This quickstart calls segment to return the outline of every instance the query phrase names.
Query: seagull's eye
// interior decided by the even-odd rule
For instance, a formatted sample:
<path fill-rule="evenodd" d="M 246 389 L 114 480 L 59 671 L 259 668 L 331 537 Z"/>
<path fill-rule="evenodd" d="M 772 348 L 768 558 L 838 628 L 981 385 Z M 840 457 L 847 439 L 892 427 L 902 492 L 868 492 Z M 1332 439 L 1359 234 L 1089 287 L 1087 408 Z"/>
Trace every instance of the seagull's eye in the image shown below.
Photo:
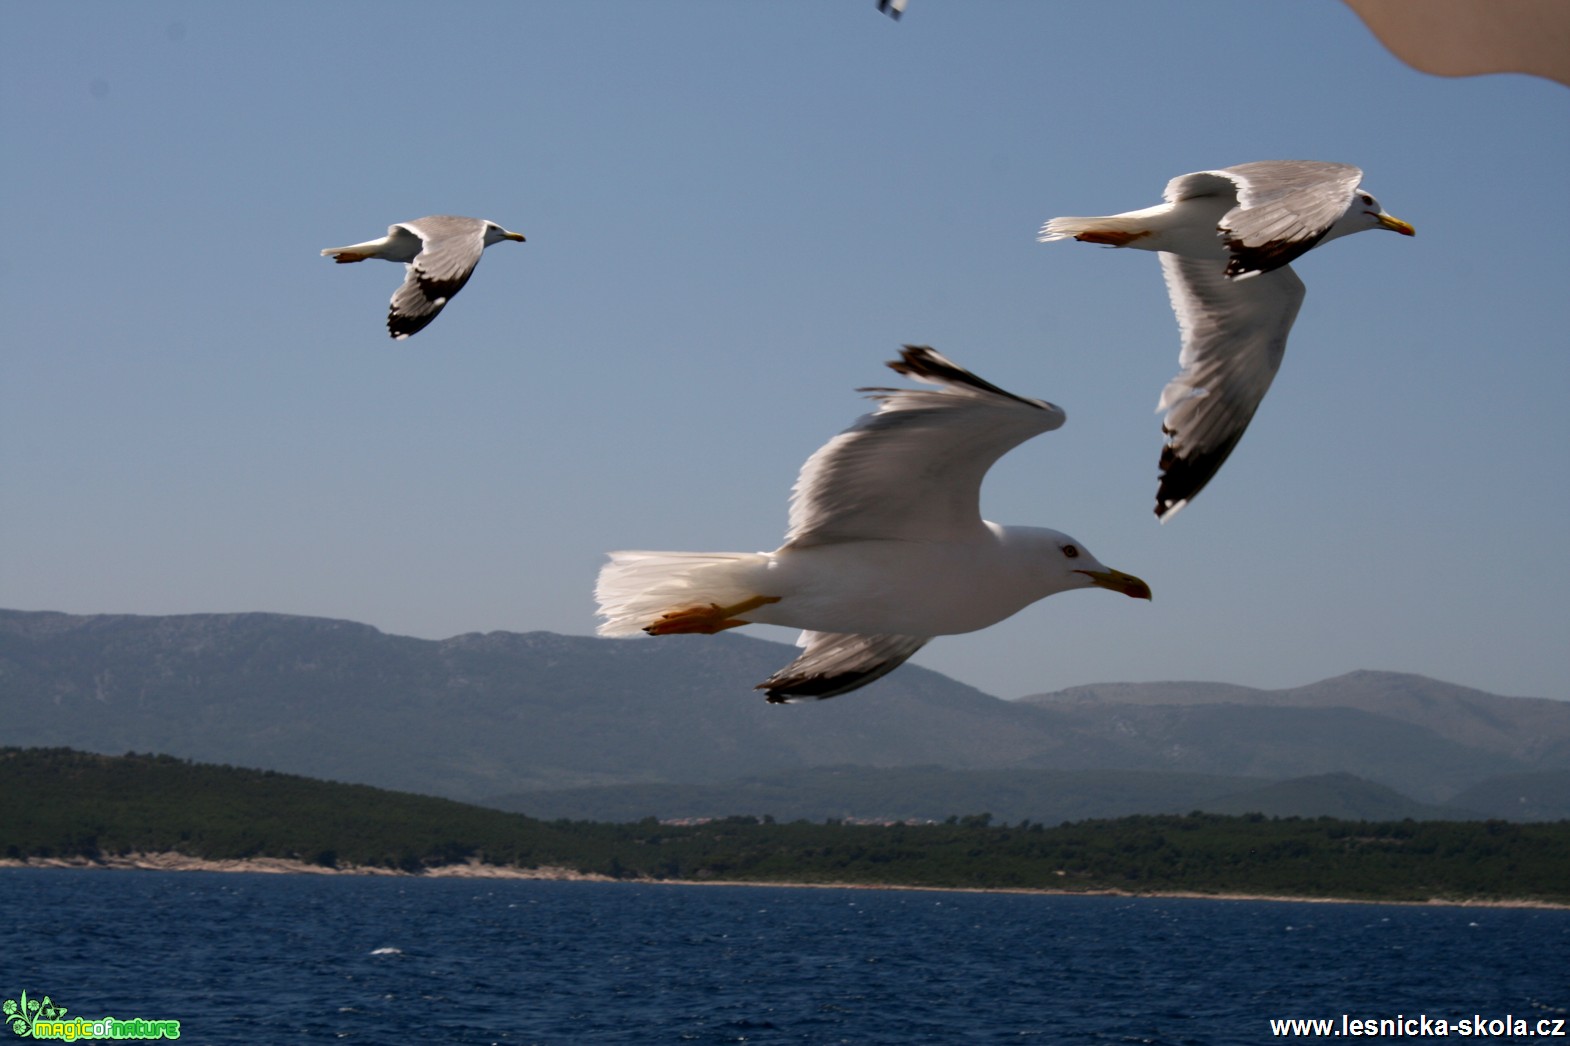
<path fill-rule="evenodd" d="M 1080 554 L 1078 548 L 1072 544 L 1062 546 L 1062 553 L 1068 558 L 1077 558 Z"/>
<path fill-rule="evenodd" d="M 1371 195 L 1364 193 L 1359 195 L 1361 202 L 1366 206 L 1373 206 L 1375 201 Z"/>

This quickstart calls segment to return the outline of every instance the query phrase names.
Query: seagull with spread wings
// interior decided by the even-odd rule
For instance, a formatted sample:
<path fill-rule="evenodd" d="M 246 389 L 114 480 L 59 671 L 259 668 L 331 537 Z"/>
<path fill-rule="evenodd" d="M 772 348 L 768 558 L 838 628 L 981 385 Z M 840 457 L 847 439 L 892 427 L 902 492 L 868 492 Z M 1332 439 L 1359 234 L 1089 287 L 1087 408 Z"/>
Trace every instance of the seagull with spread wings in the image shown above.
<path fill-rule="evenodd" d="M 980 517 L 979 496 L 984 474 L 1004 453 L 1032 437 L 1062 426 L 1066 415 L 1053 404 L 1010 394 L 961 368 L 928 347 L 906 346 L 889 367 L 936 389 L 865 388 L 879 406 L 814 453 L 803 466 L 792 493 L 788 531 L 784 545 L 769 553 L 612 552 L 596 588 L 602 635 L 713 633 L 753 622 L 800 628 L 801 656 L 760 685 L 770 702 L 828 698 L 859 688 L 894 670 L 934 636 L 981 630 L 1052 594 L 1094 586 L 1149 600 L 1150 588 L 1139 579 L 1104 566 L 1077 540 L 1052 529 L 998 525 Z"/>
<path fill-rule="evenodd" d="M 406 263 L 406 278 L 391 299 L 387 323 L 390 336 L 399 341 L 427 327 L 469 280 L 485 248 L 505 240 L 524 242 L 525 237 L 487 220 L 460 216 L 436 215 L 391 225 L 385 238 L 347 246 L 324 249 L 320 254 L 333 257 L 337 263 L 353 263 L 373 258 Z"/>
<path fill-rule="evenodd" d="M 1351 165 L 1310 161 L 1264 161 L 1179 176 L 1168 182 L 1161 205 L 1111 216 L 1053 218 L 1044 224 L 1037 239 L 1045 242 L 1069 238 L 1112 247 L 1129 247 L 1157 251 L 1181 334 L 1180 373 L 1165 386 L 1158 405 L 1167 441 L 1162 451 L 1155 513 L 1164 522 L 1187 504 L 1216 474 L 1243 434 L 1278 370 L 1306 288 L 1288 264 L 1317 245 L 1357 232 L 1379 228 L 1414 236 L 1413 226 L 1384 212 L 1374 197 L 1361 188 L 1362 170 Z"/>

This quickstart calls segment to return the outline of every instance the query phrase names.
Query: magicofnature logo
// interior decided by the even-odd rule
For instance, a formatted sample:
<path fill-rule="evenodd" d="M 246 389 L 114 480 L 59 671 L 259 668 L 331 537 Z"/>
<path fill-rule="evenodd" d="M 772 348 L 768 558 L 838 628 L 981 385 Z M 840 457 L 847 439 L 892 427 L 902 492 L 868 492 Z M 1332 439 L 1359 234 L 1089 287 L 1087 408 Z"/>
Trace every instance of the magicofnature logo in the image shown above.
<path fill-rule="evenodd" d="M 110 1017 L 88 1020 L 78 1017 L 66 1018 L 67 1008 L 56 1004 L 47 995 L 40 999 L 30 999 L 24 989 L 19 1000 L 6 999 L 0 1006 L 0 1014 L 16 1035 L 36 1039 L 73 1041 L 77 1040 L 112 1039 L 116 1040 L 175 1039 L 180 1038 L 180 1022 L 176 1020 L 148 1020 L 140 1018 L 122 1020 Z"/>

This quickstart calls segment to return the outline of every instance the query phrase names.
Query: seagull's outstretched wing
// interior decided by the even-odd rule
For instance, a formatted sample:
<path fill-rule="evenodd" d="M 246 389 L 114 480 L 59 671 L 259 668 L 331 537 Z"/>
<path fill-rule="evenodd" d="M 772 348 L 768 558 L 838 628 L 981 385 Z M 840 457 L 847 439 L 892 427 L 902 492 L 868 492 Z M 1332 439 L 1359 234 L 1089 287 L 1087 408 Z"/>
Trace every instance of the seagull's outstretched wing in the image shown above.
<path fill-rule="evenodd" d="M 1354 165 L 1315 161 L 1287 160 L 1248 163 L 1213 171 L 1197 172 L 1172 179 L 1163 194 L 1170 203 L 1198 196 L 1232 194 L 1238 204 L 1222 217 L 1218 231 L 1231 257 L 1225 274 L 1236 279 L 1280 268 L 1314 247 L 1346 210 L 1362 178 L 1362 171 Z"/>
<path fill-rule="evenodd" d="M 1168 438 L 1160 459 L 1161 474 L 1155 511 L 1163 522 L 1193 498 L 1217 472 L 1241 437 L 1269 387 L 1281 363 L 1287 338 L 1304 296 L 1304 284 L 1288 266 L 1240 282 L 1228 278 L 1218 262 L 1163 253 L 1159 256 L 1182 336 L 1181 371 L 1164 389 L 1157 409 L 1167 411 L 1162 426 Z"/>
<path fill-rule="evenodd" d="M 927 638 L 899 635 L 866 635 L 804 631 L 796 644 L 804 649 L 803 654 L 755 688 L 765 690 L 769 703 L 782 703 L 796 700 L 827 699 L 859 688 L 887 674 L 905 662 L 927 642 Z"/>
<path fill-rule="evenodd" d="M 804 465 L 793 490 L 786 546 L 797 548 L 856 539 L 957 541 L 986 534 L 979 510 L 979 490 L 987 470 L 1003 454 L 1037 434 L 1061 427 L 1066 415 L 1048 402 L 1015 396 L 962 369 L 928 347 L 905 346 L 900 359 L 887 364 L 900 373 L 939 387 L 935 389 L 865 389 L 880 405 L 813 454 Z"/>
<path fill-rule="evenodd" d="M 439 216 L 402 223 L 389 231 L 402 229 L 419 238 L 423 249 L 407 264 L 406 279 L 392 297 L 387 322 L 389 332 L 393 338 L 401 340 L 425 328 L 468 281 L 485 248 L 485 222 L 474 219 Z"/>

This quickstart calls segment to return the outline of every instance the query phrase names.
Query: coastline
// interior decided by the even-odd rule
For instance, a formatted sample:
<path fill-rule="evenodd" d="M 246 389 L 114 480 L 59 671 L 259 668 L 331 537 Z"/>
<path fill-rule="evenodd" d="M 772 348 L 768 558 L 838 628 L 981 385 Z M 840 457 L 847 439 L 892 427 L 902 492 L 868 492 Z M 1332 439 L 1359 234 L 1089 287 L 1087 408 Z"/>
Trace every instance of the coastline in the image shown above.
<path fill-rule="evenodd" d="M 485 864 L 474 859 L 465 863 L 432 867 L 416 872 L 384 867 L 348 865 L 328 866 L 284 858 L 206 859 L 173 852 L 127 854 L 122 856 L 0 859 L 0 868 L 72 868 L 117 870 L 200 871 L 325 875 L 362 875 L 417 878 L 480 878 L 618 882 L 612 877 L 555 866 L 528 868 Z"/>
<path fill-rule="evenodd" d="M 233 872 L 275 874 L 343 875 L 404 877 L 596 882 L 659 885 L 927 891 L 931 892 L 1192 899 L 1222 901 L 1258 901 L 1321 904 L 1384 904 L 1412 906 L 1570 910 L 1570 904 L 1533 899 L 1488 900 L 1478 899 L 1375 900 L 1360 898 L 1182 891 L 1134 891 L 1112 888 L 1076 890 L 1035 887 L 955 887 L 844 882 L 804 882 L 697 879 L 619 878 L 557 866 L 518 867 L 486 864 L 479 861 L 432 867 L 416 872 L 372 866 L 324 866 L 286 858 L 202 859 L 172 851 L 91 858 L 0 858 L 0 869 L 19 868 Z"/>

